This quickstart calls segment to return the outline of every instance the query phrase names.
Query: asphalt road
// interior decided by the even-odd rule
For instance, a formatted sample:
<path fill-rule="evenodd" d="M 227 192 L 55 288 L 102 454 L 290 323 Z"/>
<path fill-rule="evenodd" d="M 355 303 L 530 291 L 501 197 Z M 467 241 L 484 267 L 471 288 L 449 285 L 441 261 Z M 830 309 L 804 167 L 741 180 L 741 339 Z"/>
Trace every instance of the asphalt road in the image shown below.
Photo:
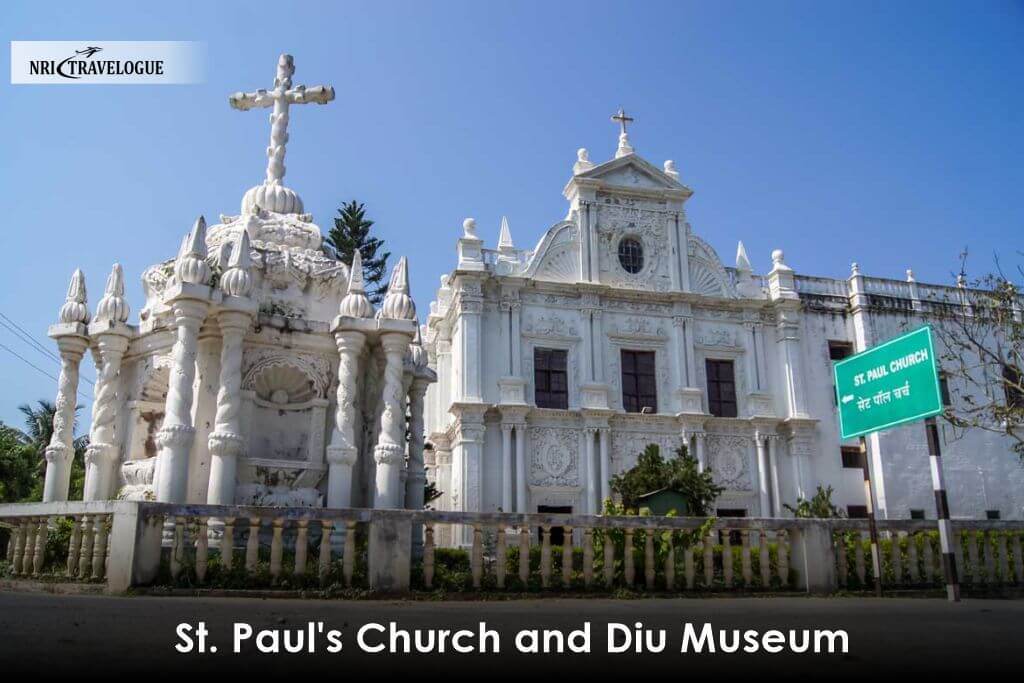
<path fill-rule="evenodd" d="M 499 675 L 513 673 L 626 673 L 633 680 L 657 671 L 673 673 L 748 671 L 780 674 L 815 671 L 837 676 L 895 672 L 1019 670 L 1024 601 L 966 601 L 954 605 L 938 599 L 792 598 L 737 598 L 620 600 L 562 599 L 473 602 L 350 601 L 229 598 L 65 596 L 34 593 L 0 592 L 0 672 L 37 674 L 140 673 L 154 677 L 228 670 L 290 675 L 315 671 L 338 675 L 365 670 L 388 673 Z M 738 654 L 680 652 L 686 622 L 699 634 L 707 622 L 716 630 L 841 629 L 848 633 L 848 652 L 831 654 Z M 461 644 L 477 646 L 480 621 L 499 633 L 499 654 L 454 654 L 428 654 L 370 654 L 359 649 L 358 630 L 367 623 L 393 623 L 404 629 L 472 629 Z M 516 636 L 522 629 L 557 629 L 566 634 L 590 621 L 590 654 L 519 654 L 515 646 Z M 664 652 L 607 654 L 606 627 L 611 622 L 634 628 L 637 621 L 652 630 L 665 629 Z M 316 653 L 259 653 L 254 643 L 261 628 L 277 631 L 282 650 L 286 630 L 294 643 L 309 622 L 324 622 L 322 633 L 314 625 Z M 197 627 L 202 620 L 208 631 L 205 654 L 177 652 L 179 623 Z M 234 623 L 251 624 L 254 634 L 233 653 Z M 341 652 L 328 653 L 327 630 L 340 630 Z M 387 640 L 387 636 L 368 631 L 364 642 L 369 648 Z M 199 643 L 194 631 L 190 636 L 194 649 Z"/>

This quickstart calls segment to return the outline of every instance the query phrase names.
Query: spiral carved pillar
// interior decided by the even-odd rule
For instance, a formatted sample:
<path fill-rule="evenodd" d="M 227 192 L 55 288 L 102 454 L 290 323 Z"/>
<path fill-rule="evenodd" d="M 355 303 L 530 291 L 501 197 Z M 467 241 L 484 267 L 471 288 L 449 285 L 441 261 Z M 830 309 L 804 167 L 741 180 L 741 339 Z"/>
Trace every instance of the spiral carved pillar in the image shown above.
<path fill-rule="evenodd" d="M 46 467 L 43 495 L 43 502 L 65 501 L 68 499 L 71 467 L 74 455 L 74 428 L 79 380 L 79 372 L 80 362 L 87 347 L 88 339 L 83 335 L 64 335 L 56 337 L 61 357 L 61 369 L 58 381 L 58 390 L 55 403 L 52 437 L 45 451 Z"/>
<path fill-rule="evenodd" d="M 404 463 L 405 411 L 405 396 L 403 390 L 403 360 L 411 338 L 403 333 L 383 333 L 381 340 L 386 359 L 383 398 L 384 409 L 381 418 L 381 427 L 378 442 L 374 450 L 374 458 L 377 463 L 374 508 L 396 508 L 399 504 L 400 473 Z"/>
<path fill-rule="evenodd" d="M 85 454 L 86 471 L 83 500 L 88 501 L 109 499 L 114 495 L 115 473 L 119 457 L 121 434 L 117 423 L 123 398 L 120 394 L 120 380 L 121 362 L 128 345 L 129 333 L 114 324 L 107 330 L 95 334 L 98 366 L 90 434 L 90 443 Z"/>
<path fill-rule="evenodd" d="M 251 323 L 251 315 L 246 311 L 222 310 L 217 316 L 222 335 L 221 361 L 214 432 L 209 436 L 208 445 L 212 457 L 207 496 L 207 503 L 215 505 L 233 505 L 237 472 L 237 460 L 243 449 L 244 440 L 241 434 L 240 415 L 242 405 L 241 388 L 242 375 L 243 341 Z"/>
<path fill-rule="evenodd" d="M 198 334 L 209 304 L 203 300 L 184 298 L 172 302 L 175 319 L 177 337 L 172 353 L 172 364 L 166 401 L 164 423 L 157 435 L 160 474 L 157 478 L 156 497 L 159 502 L 186 503 L 189 455 L 195 433 L 191 412 L 194 397 L 193 390 L 196 368 Z"/>
<path fill-rule="evenodd" d="M 326 453 L 328 464 L 327 507 L 332 508 L 345 508 L 351 506 L 352 469 L 357 459 L 357 451 L 355 438 L 356 426 L 356 385 L 359 369 L 359 358 L 365 343 L 365 333 L 353 330 L 335 330 L 335 340 L 339 353 L 338 384 L 336 396 L 336 426 Z"/>
<path fill-rule="evenodd" d="M 405 507 L 412 510 L 423 510 L 424 504 L 426 475 L 424 457 L 424 434 L 425 430 L 424 417 L 425 396 L 429 383 L 426 379 L 416 378 L 412 383 L 409 395 L 409 423 L 408 466 L 406 484 Z M 423 538 L 422 525 L 414 525 L 412 532 L 413 557 L 422 557 Z"/>

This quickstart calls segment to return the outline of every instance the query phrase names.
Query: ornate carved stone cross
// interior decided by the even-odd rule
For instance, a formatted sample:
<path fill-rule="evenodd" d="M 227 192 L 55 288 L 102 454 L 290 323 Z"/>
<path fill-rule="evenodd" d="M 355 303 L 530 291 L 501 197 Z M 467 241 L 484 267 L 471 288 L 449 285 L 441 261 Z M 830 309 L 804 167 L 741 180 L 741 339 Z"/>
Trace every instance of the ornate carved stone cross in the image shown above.
<path fill-rule="evenodd" d="M 626 128 L 626 124 L 635 121 L 632 117 L 627 116 L 621 106 L 617 113 L 611 117 L 611 120 L 618 122 L 620 125 L 620 134 L 623 135 L 627 134 Z"/>
<path fill-rule="evenodd" d="M 261 89 L 251 93 L 238 92 L 230 96 L 229 100 L 231 107 L 244 111 L 254 108 L 274 107 L 270 117 L 271 127 L 271 141 L 267 149 L 268 161 L 266 176 L 266 184 L 279 184 L 285 173 L 284 160 L 288 138 L 287 130 L 290 105 L 310 103 L 326 104 L 335 98 L 335 92 L 332 86 L 318 86 L 308 87 L 300 85 L 293 88 L 291 79 L 295 69 L 292 55 L 282 54 L 278 60 L 277 73 L 272 91 Z"/>

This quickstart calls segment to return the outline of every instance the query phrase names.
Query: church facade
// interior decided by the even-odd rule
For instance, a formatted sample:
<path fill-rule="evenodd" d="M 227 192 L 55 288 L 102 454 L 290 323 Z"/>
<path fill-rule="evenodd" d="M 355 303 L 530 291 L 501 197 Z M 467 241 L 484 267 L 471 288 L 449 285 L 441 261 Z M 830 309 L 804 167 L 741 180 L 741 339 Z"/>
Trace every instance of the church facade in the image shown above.
<path fill-rule="evenodd" d="M 443 494 L 435 506 L 455 510 L 597 513 L 610 495 L 609 478 L 631 467 L 647 444 L 657 443 L 665 455 L 684 444 L 726 489 L 715 505 L 719 516 L 788 516 L 787 506 L 813 495 L 818 485 L 834 487 L 833 502 L 853 516 L 865 514 L 864 466 L 870 458 L 878 515 L 891 518 L 936 517 L 924 426 L 913 424 L 868 437 L 866 455 L 857 441 L 839 442 L 831 362 L 928 322 L 932 303 L 954 297 L 956 289 L 917 283 L 866 277 L 855 265 L 849 278 L 837 279 L 797 274 L 776 249 L 769 272 L 757 275 L 740 241 L 734 266 L 727 266 L 687 220 L 686 205 L 692 194 L 670 160 L 658 168 L 632 149 L 621 111 L 619 145 L 613 160 L 595 164 L 582 148 L 563 192 L 568 204 L 566 217 L 549 228 L 533 249 L 516 248 L 503 218 L 496 248 L 485 248 L 474 219 L 465 220 L 454 269 L 443 277 L 425 325 L 424 345 L 438 380 L 427 392 L 428 471 Z M 941 436 L 952 516 L 1021 518 L 1024 507 L 1024 470 L 1007 440 L 987 433 L 954 434 L 944 427 Z"/>

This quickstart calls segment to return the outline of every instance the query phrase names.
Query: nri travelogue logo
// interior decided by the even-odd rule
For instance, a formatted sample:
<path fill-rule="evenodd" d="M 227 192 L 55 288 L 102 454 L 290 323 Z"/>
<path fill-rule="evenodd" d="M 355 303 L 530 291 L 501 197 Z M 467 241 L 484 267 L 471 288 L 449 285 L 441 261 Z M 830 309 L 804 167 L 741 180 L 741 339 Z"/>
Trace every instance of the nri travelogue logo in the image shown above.
<path fill-rule="evenodd" d="M 177 84 L 202 82 L 205 49 L 202 43 L 147 41 L 142 42 L 120 41 L 11 41 L 11 84 L 49 84 L 72 83 L 105 84 Z"/>

